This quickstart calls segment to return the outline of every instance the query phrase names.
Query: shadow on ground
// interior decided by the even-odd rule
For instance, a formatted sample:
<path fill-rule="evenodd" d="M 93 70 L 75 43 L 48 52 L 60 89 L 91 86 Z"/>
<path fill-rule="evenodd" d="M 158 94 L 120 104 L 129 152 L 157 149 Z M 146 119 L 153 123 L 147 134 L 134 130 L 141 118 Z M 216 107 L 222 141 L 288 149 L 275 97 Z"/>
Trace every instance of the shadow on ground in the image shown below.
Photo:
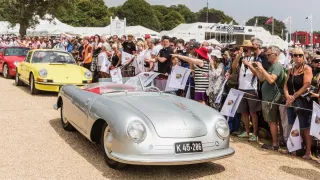
<path fill-rule="evenodd" d="M 289 174 L 303 178 L 311 180 L 319 180 L 320 178 L 320 173 L 318 171 L 311 169 L 297 168 L 293 168 L 286 166 L 281 166 L 279 169 Z"/>
<path fill-rule="evenodd" d="M 125 169 L 118 171 L 112 169 L 107 166 L 104 160 L 102 151 L 100 149 L 97 145 L 92 143 L 83 136 L 77 131 L 73 132 L 67 132 L 62 128 L 60 119 L 54 119 L 49 121 L 50 124 L 60 137 L 74 150 L 83 157 L 91 164 L 97 169 L 102 172 L 103 176 L 107 178 L 114 179 L 193 179 L 200 178 L 211 175 L 220 173 L 226 170 L 222 165 L 213 163 L 207 163 L 190 165 L 178 166 L 129 166 Z"/>
<path fill-rule="evenodd" d="M 32 96 L 43 97 L 56 97 L 59 95 L 57 94 L 59 93 L 55 92 L 39 91 L 38 94 L 34 95 L 31 95 L 29 86 L 25 85 L 20 86 L 16 86 L 14 82 L 12 85 L 15 86 L 24 92 Z"/>

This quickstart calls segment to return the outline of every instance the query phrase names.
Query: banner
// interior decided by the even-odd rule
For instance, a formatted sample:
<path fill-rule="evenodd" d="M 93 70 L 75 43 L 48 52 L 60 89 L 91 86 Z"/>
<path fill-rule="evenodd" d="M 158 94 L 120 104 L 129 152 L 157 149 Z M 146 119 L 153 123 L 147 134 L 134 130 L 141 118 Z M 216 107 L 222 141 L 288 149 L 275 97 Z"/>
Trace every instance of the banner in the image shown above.
<path fill-rule="evenodd" d="M 231 117 L 235 117 L 234 116 L 237 110 L 242 98 L 243 98 L 244 92 L 233 89 L 231 89 L 227 97 L 226 101 L 225 101 L 220 113 L 225 116 Z"/>
<path fill-rule="evenodd" d="M 127 65 L 127 64 L 133 57 L 133 55 L 125 52 L 123 51 L 122 50 L 121 61 L 122 66 L 123 65 Z"/>
<path fill-rule="evenodd" d="M 114 20 L 111 16 L 110 23 L 110 34 L 113 35 L 121 36 L 126 34 L 125 29 L 126 31 L 126 19 L 122 20 L 120 20 L 117 16 Z"/>
<path fill-rule="evenodd" d="M 142 83 L 143 83 L 143 86 L 147 87 L 160 73 L 154 72 L 143 72 L 145 73 L 141 73 L 135 76 L 140 78 Z"/>
<path fill-rule="evenodd" d="M 299 121 L 298 117 L 296 117 L 295 122 L 290 133 L 290 136 L 287 141 L 287 147 L 289 152 L 297 151 L 298 150 L 302 148 L 301 145 L 302 142 L 300 134 L 300 128 Z"/>
<path fill-rule="evenodd" d="M 220 91 L 217 97 L 216 98 L 215 103 L 217 104 L 221 103 L 222 96 L 224 89 L 226 82 L 227 84 L 228 79 L 226 78 L 222 85 L 220 89 Z"/>
<path fill-rule="evenodd" d="M 191 70 L 180 66 L 178 66 L 177 65 L 173 67 L 172 70 L 170 78 L 170 81 L 167 82 L 168 86 L 171 88 L 179 89 L 183 89 L 184 90 L 188 79 L 191 72 Z"/>
<path fill-rule="evenodd" d="M 168 76 L 167 83 L 166 82 L 165 92 L 179 91 L 177 90 L 180 90 L 176 88 L 172 88 L 168 85 L 171 84 L 171 78 L 172 74 Z"/>
<path fill-rule="evenodd" d="M 122 77 L 121 70 L 118 66 L 118 68 L 116 68 L 112 70 L 110 70 L 110 73 L 112 80 L 113 83 L 123 84 L 122 81 Z"/>
<path fill-rule="evenodd" d="M 311 122 L 310 135 L 316 137 L 319 141 L 320 139 L 320 106 L 315 102 L 313 102 L 313 110 Z"/>

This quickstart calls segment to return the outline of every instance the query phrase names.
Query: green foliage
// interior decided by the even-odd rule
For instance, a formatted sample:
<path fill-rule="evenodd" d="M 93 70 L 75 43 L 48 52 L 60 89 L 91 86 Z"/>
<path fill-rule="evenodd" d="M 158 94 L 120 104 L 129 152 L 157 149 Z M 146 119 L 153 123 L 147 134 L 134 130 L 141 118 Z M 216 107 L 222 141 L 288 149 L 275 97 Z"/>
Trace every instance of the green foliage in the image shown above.
<path fill-rule="evenodd" d="M 184 18 L 186 23 L 192 23 L 197 22 L 197 17 L 196 13 L 192 12 L 187 6 L 180 4 L 178 6 L 174 5 L 170 6 L 170 9 L 180 13 Z"/>
<path fill-rule="evenodd" d="M 180 24 L 185 22 L 184 18 L 180 13 L 175 11 L 172 11 L 165 16 L 164 17 L 164 21 L 162 25 L 163 30 L 171 30 Z"/>
<path fill-rule="evenodd" d="M 266 23 L 270 18 L 271 17 L 261 16 L 255 16 L 247 21 L 246 25 L 250 26 L 254 26 L 257 18 L 259 23 L 256 25 L 262 27 L 267 30 L 272 34 L 272 24 L 266 24 Z M 283 22 L 276 19 L 274 19 L 274 35 L 279 35 L 277 36 L 281 37 L 282 30 L 283 28 L 283 35 L 284 37 L 287 32 L 287 30 L 285 24 Z"/>
<path fill-rule="evenodd" d="M 229 22 L 233 21 L 233 24 L 236 25 L 238 24 L 233 18 L 227 15 L 222 11 L 211 8 L 208 13 L 208 22 L 211 23 L 231 23 Z M 198 19 L 198 21 L 202 22 L 206 22 L 207 20 L 207 8 L 203 8 L 197 13 Z"/>
<path fill-rule="evenodd" d="M 39 18 L 44 20 L 46 14 L 50 14 L 54 16 L 57 14 L 57 9 L 61 10 L 64 9 L 64 10 L 69 8 L 74 2 L 74 0 L 56 0 L 52 1 L 46 0 L 27 0 L 29 1 L 21 0 L 2 0 L 3 3 L 1 7 L 3 12 L 11 12 L 9 13 L 3 13 L 5 21 L 10 21 L 11 25 L 20 24 L 20 28 L 19 32 L 21 36 L 26 34 L 26 29 L 30 27 L 34 27 L 35 25 L 39 23 Z"/>
<path fill-rule="evenodd" d="M 118 9 L 116 14 L 120 19 L 126 18 L 127 20 L 127 25 L 130 26 L 140 25 L 157 31 L 161 30 L 161 25 L 150 4 L 148 3 L 144 0 L 128 0 L 123 4 L 121 8 Z"/>
<path fill-rule="evenodd" d="M 105 4 L 103 0 L 77 0 L 72 7 L 71 7 L 67 10 L 58 10 L 57 18 L 62 22 L 66 23 L 73 26 L 86 27 L 104 27 L 110 24 L 110 18 L 113 14 L 113 13 L 109 11 L 108 7 Z"/>
<path fill-rule="evenodd" d="M 5 14 L 4 10 L 3 5 L 4 7 L 4 2 L 2 1 L 0 1 L 0 21 L 4 21 L 5 20 L 5 16 L 4 18 L 5 15 L 4 12 Z"/>

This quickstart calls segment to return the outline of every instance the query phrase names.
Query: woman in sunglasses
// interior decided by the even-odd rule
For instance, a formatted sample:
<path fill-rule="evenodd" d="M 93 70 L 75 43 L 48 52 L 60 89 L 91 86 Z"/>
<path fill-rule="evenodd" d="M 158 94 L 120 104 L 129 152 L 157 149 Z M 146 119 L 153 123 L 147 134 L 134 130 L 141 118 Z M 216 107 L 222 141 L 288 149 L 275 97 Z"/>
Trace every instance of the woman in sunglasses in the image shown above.
<path fill-rule="evenodd" d="M 296 118 L 298 116 L 301 131 L 303 136 L 304 136 L 304 140 L 306 144 L 306 151 L 303 157 L 305 159 L 311 159 L 311 147 L 312 139 L 310 135 L 310 124 L 312 113 L 312 101 L 307 99 L 304 95 L 309 87 L 310 87 L 313 75 L 311 67 L 306 64 L 307 63 L 304 54 L 303 50 L 301 48 L 297 48 L 293 50 L 293 58 L 294 64 L 292 68 L 288 70 L 288 73 L 284 87 L 284 94 L 286 98 L 286 106 L 293 106 L 298 108 L 288 107 L 288 120 L 290 125 L 293 125 Z M 311 109 L 307 110 L 304 109 Z"/>

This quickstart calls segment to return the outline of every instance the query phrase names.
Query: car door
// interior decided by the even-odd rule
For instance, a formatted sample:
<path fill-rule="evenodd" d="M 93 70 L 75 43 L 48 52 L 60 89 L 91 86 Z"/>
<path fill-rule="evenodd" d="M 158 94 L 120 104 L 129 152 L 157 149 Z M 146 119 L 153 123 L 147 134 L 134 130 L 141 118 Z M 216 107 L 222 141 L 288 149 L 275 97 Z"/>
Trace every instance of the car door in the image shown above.
<path fill-rule="evenodd" d="M 4 58 L 4 48 L 1 48 L 0 46 L 0 72 L 3 72 Z"/>
<path fill-rule="evenodd" d="M 73 109 L 71 109 L 72 113 L 71 117 L 74 124 L 75 123 L 86 135 L 88 131 L 88 120 L 89 110 L 91 106 L 96 95 L 90 92 L 82 90 L 79 89 L 79 90 L 74 93 L 72 99 Z"/>
<path fill-rule="evenodd" d="M 30 66 L 32 55 L 32 51 L 30 51 L 23 62 L 21 62 L 20 77 L 23 81 L 29 82 L 29 78 Z"/>

